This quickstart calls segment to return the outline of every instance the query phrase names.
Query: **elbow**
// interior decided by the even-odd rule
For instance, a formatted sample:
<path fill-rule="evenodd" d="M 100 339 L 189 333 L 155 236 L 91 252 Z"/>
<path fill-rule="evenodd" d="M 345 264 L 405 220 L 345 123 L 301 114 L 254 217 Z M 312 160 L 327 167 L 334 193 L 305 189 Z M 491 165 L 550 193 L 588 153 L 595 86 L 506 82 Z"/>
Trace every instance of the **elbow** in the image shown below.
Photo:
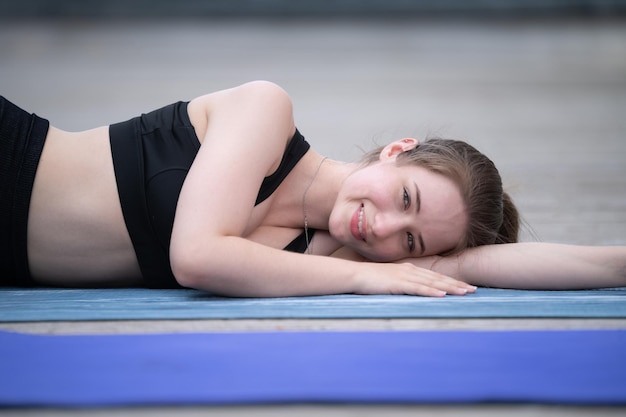
<path fill-rule="evenodd" d="M 170 263 L 173 274 L 178 284 L 186 288 L 203 289 L 202 286 L 206 287 L 207 281 L 206 277 L 203 277 L 203 273 L 198 262 L 197 261 L 198 257 L 194 256 L 192 250 L 175 250 L 171 249 L 170 254 Z"/>
<path fill-rule="evenodd" d="M 193 273 L 193 268 L 187 263 L 175 257 L 171 257 L 170 261 L 172 272 L 178 284 L 186 288 L 197 288 L 197 274 Z"/>
<path fill-rule="evenodd" d="M 206 291 L 216 294 L 229 295 L 229 269 L 228 262 L 222 262 L 225 257 L 217 253 L 218 251 L 208 249 L 202 250 L 198 247 L 191 245 L 176 245 L 170 247 L 170 263 L 172 272 L 178 284 L 182 287 Z M 215 256 L 207 256 L 207 252 L 212 254 Z"/>

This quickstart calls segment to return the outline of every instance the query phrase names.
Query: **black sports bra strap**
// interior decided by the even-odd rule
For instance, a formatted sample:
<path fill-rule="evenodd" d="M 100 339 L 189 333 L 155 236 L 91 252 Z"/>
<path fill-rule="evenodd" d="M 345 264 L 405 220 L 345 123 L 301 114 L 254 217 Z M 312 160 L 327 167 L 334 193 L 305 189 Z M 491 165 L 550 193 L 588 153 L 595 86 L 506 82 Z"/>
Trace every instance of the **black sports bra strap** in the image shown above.
<path fill-rule="evenodd" d="M 316 232 L 316 229 L 308 229 L 308 238 L 309 238 L 308 243 L 306 238 L 307 236 L 307 232 L 303 231 L 301 234 L 291 241 L 288 245 L 283 248 L 283 250 L 292 252 L 301 253 L 305 253 Z"/>
<path fill-rule="evenodd" d="M 278 168 L 274 173 L 264 178 L 255 203 L 256 206 L 261 203 L 269 197 L 278 187 L 304 155 L 310 148 L 310 146 L 301 133 L 296 128 L 296 132 L 288 144 L 282 159 Z"/>

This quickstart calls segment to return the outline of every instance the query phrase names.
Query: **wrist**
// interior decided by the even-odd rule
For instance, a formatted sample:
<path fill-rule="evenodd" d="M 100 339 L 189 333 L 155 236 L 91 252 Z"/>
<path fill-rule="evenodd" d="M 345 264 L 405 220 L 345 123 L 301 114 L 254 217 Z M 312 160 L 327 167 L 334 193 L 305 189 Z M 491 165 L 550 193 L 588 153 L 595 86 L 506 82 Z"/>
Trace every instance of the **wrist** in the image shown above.
<path fill-rule="evenodd" d="M 348 279 L 348 285 L 349 293 L 358 294 L 364 294 L 366 286 L 366 282 L 365 278 L 367 275 L 367 270 L 369 263 L 365 262 L 353 262 L 354 264 L 352 271 Z"/>
<path fill-rule="evenodd" d="M 447 256 L 443 256 L 437 255 L 430 257 L 430 265 L 429 269 L 433 271 L 453 278 L 462 280 L 461 268 L 463 252 L 456 254 Z"/>

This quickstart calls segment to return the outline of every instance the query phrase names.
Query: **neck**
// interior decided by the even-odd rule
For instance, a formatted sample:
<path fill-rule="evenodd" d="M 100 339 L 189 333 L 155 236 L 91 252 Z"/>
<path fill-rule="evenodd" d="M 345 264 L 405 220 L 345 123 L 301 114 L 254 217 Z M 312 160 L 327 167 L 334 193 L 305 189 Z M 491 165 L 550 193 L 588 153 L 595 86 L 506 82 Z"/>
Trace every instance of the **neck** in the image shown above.
<path fill-rule="evenodd" d="M 326 159 L 321 165 L 306 195 L 306 207 L 308 226 L 309 228 L 322 229 L 327 230 L 330 216 L 342 184 L 346 177 L 356 169 L 358 165 Z M 322 161 L 323 156 L 316 154 L 314 167 L 317 169 L 318 164 Z"/>

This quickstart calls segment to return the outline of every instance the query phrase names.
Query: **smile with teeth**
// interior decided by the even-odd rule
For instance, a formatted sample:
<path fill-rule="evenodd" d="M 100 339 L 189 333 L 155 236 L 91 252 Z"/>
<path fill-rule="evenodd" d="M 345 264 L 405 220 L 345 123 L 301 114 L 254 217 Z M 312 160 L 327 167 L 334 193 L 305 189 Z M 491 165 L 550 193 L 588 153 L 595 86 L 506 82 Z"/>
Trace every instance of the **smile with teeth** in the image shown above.
<path fill-rule="evenodd" d="M 363 226 L 364 206 L 362 204 L 358 215 L 358 230 L 361 238 L 364 242 L 366 240 L 365 237 L 363 227 Z"/>

